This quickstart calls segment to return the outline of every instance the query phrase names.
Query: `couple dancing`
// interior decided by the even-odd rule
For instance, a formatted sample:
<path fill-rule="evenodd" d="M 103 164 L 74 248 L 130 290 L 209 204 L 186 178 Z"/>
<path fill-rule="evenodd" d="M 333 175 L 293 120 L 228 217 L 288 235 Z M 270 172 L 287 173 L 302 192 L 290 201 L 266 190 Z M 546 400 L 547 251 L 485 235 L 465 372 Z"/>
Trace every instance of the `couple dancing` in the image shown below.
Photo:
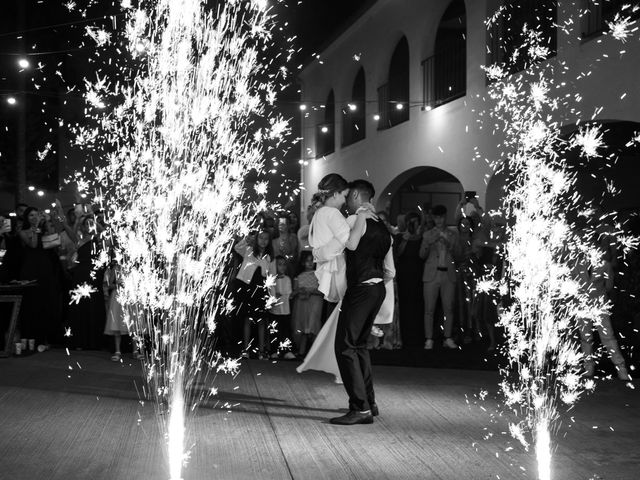
<path fill-rule="evenodd" d="M 320 290 L 328 302 L 338 303 L 321 330 L 302 364 L 297 368 L 298 372 L 311 369 L 335 374 L 337 383 L 341 379 L 349 398 L 349 413 L 330 420 L 331 424 L 348 425 L 372 423 L 378 411 L 375 399 L 369 353 L 365 345 L 374 323 L 389 323 L 375 320 L 386 297 L 386 282 L 389 286 L 395 274 L 391 246 L 392 242 L 390 234 L 383 222 L 378 220 L 370 203 L 375 193 L 373 186 L 367 180 L 356 180 L 350 184 L 338 174 L 329 174 L 320 181 L 314 200 L 323 204 L 316 212 L 310 225 L 309 242 L 312 247 Z M 345 219 L 339 210 L 346 204 L 350 216 Z"/>

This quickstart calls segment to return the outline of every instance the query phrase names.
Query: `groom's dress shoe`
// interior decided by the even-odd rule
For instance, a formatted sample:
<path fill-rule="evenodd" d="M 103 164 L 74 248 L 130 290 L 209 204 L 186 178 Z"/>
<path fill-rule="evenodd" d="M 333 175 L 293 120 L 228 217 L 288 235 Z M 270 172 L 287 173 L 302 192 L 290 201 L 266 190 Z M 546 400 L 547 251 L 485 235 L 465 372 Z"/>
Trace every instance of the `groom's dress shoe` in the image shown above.
<path fill-rule="evenodd" d="M 379 415 L 379 411 L 378 407 L 376 403 L 372 403 L 371 406 L 371 413 L 373 417 L 375 417 Z"/>
<path fill-rule="evenodd" d="M 371 410 L 363 411 L 365 412 L 355 411 L 351 410 L 346 414 L 342 416 L 329 419 L 331 424 L 340 425 L 373 424 L 373 416 Z"/>

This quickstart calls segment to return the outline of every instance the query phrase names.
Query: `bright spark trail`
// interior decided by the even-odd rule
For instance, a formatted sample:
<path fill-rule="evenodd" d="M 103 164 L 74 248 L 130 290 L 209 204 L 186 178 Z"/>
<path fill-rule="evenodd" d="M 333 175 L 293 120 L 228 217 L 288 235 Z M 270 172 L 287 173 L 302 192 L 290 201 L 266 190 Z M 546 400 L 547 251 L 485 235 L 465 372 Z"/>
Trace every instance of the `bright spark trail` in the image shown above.
<path fill-rule="evenodd" d="M 125 80 L 111 83 L 103 77 L 87 84 L 87 100 L 98 127 L 79 129 L 78 141 L 97 157 L 107 158 L 106 166 L 95 168 L 95 192 L 106 211 L 111 249 L 121 271 L 122 286 L 117 295 L 124 308 L 127 322 L 146 355 L 144 363 L 149 396 L 155 399 L 168 450 L 170 480 L 178 480 L 187 457 L 187 414 L 216 390 L 205 384 L 210 373 L 236 373 L 239 360 L 224 358 L 213 350 L 212 337 L 218 317 L 231 307 L 223 295 L 228 273 L 226 266 L 236 236 L 247 234 L 257 212 L 265 207 L 266 183 L 258 182 L 250 193 L 245 178 L 250 171 L 261 172 L 271 148 L 277 148 L 289 128 L 286 122 L 272 114 L 278 74 L 269 74 L 270 63 L 263 57 L 272 43 L 273 19 L 264 0 L 212 2 L 189 0 L 159 0 L 122 3 L 128 9 L 125 31 L 128 61 L 135 66 L 123 68 Z M 116 41 L 102 31 L 89 32 L 99 42 Z M 104 253 L 100 262 L 109 261 Z"/>
<path fill-rule="evenodd" d="M 576 174 L 567 162 L 567 154 L 571 149 L 578 150 L 584 161 L 601 156 L 602 134 L 597 127 L 584 127 L 568 141 L 561 138 L 558 111 L 564 102 L 553 95 L 555 90 L 553 63 L 543 63 L 550 56 L 549 43 L 537 26 L 525 26 L 522 35 L 523 43 L 513 51 L 507 62 L 526 61 L 526 68 L 520 73 L 510 76 L 507 65 L 489 65 L 486 70 L 493 83 L 488 90 L 494 105 L 490 113 L 497 131 L 503 131 L 505 140 L 501 143 L 502 157 L 492 166 L 509 173 L 511 179 L 502 206 L 503 212 L 511 222 L 503 253 L 504 268 L 501 281 L 489 280 L 504 299 L 499 321 L 505 332 L 507 364 L 502 370 L 501 390 L 507 406 L 518 420 L 509 425 L 510 434 L 528 450 L 532 436 L 540 480 L 552 479 L 552 433 L 556 427 L 562 406 L 570 408 L 585 390 L 594 389 L 594 381 L 582 376 L 583 355 L 580 348 L 579 331 L 581 321 L 592 318 L 595 323 L 610 311 L 611 305 L 603 295 L 592 295 L 592 286 L 581 279 L 579 272 L 599 268 L 603 262 L 603 253 L 597 244 L 594 229 L 576 227 L 578 214 L 589 215 L 585 200 L 576 191 Z M 618 19 L 619 25 L 611 27 L 615 38 L 626 39 L 631 22 Z M 504 7 L 487 21 L 489 25 L 504 15 L 510 15 L 512 5 Z M 635 239 L 629 246 L 638 246 Z"/>

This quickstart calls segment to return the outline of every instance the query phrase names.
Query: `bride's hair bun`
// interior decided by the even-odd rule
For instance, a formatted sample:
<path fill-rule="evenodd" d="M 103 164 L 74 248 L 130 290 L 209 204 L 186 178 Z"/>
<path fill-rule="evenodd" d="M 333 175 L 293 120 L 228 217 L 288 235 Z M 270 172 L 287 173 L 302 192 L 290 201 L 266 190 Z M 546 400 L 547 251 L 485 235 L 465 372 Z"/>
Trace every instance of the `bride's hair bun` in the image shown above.
<path fill-rule="evenodd" d="M 348 182 L 340 175 L 335 173 L 331 173 L 322 178 L 318 185 L 318 191 L 313 196 L 311 201 L 315 203 L 318 202 L 323 203 L 335 193 L 341 192 L 348 188 Z"/>

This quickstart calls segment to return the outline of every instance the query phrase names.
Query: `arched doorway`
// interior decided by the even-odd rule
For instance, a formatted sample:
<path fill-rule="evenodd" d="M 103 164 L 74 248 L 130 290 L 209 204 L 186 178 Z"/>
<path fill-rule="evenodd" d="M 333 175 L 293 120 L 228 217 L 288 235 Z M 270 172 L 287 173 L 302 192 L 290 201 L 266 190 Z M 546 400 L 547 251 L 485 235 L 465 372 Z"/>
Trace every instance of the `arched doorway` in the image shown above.
<path fill-rule="evenodd" d="M 444 170 L 434 167 L 423 166 L 410 169 L 397 176 L 382 192 L 378 200 L 378 208 L 389 212 L 393 224 L 400 215 L 405 215 L 412 211 L 419 213 L 439 204 L 444 205 L 448 210 L 447 224 L 454 225 L 455 209 L 464 194 L 464 189 L 460 181 L 452 174 Z"/>
<path fill-rule="evenodd" d="M 576 189 L 585 200 L 601 207 L 605 211 L 616 211 L 622 213 L 629 211 L 640 211 L 640 195 L 638 195 L 638 186 L 640 182 L 640 143 L 631 141 L 640 134 L 640 123 L 627 121 L 596 121 L 583 124 L 582 128 L 589 126 L 599 126 L 602 136 L 603 147 L 598 151 L 599 157 L 585 160 L 576 148 L 568 152 L 567 161 L 569 168 L 577 174 Z M 573 127 L 561 136 L 569 140 L 578 132 L 579 128 Z"/>
<path fill-rule="evenodd" d="M 580 156 L 578 149 L 568 150 L 564 155 L 567 167 L 578 176 L 571 193 L 577 192 L 585 201 L 601 207 L 606 212 L 615 211 L 627 216 L 634 211 L 640 213 L 640 195 L 636 194 L 640 180 L 640 142 L 633 142 L 640 132 L 640 123 L 628 121 L 602 120 L 591 122 L 585 122 L 581 127 L 600 125 L 603 147 L 598 150 L 599 156 L 586 160 Z M 502 168 L 493 175 L 487 186 L 486 195 L 486 210 L 499 210 L 513 173 Z M 561 139 L 568 142 L 580 130 L 575 125 L 566 127 L 561 133 Z M 613 186 L 614 194 L 610 191 Z"/>

